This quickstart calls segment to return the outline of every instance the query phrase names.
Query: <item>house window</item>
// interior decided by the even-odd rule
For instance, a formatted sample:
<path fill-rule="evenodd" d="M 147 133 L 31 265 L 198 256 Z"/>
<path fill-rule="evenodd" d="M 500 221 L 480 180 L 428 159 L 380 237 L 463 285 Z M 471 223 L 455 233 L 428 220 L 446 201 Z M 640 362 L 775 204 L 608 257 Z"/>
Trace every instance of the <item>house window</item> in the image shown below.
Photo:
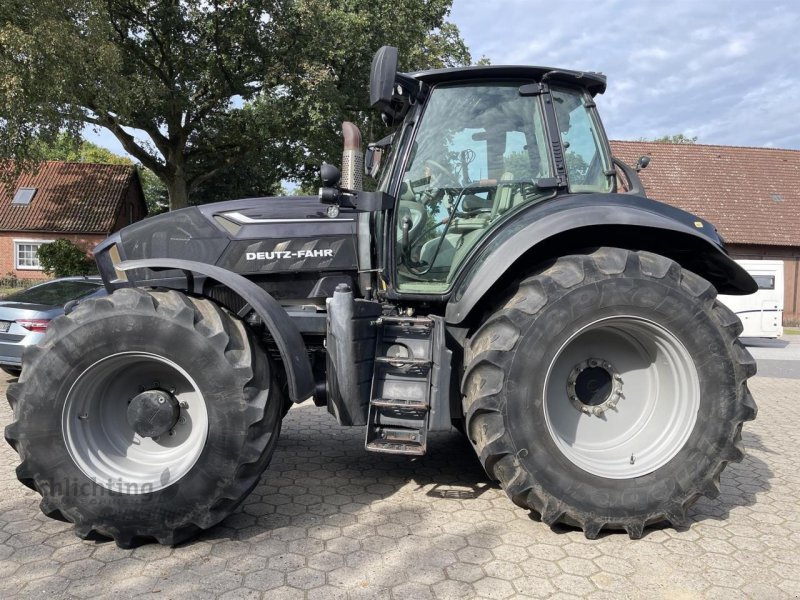
<path fill-rule="evenodd" d="M 15 254 L 15 268 L 19 270 L 41 270 L 42 268 L 39 262 L 37 251 L 42 245 L 52 242 L 52 240 L 14 240 Z"/>
<path fill-rule="evenodd" d="M 12 205 L 26 205 L 30 204 L 36 192 L 36 188 L 19 188 L 16 192 L 12 201 Z"/>

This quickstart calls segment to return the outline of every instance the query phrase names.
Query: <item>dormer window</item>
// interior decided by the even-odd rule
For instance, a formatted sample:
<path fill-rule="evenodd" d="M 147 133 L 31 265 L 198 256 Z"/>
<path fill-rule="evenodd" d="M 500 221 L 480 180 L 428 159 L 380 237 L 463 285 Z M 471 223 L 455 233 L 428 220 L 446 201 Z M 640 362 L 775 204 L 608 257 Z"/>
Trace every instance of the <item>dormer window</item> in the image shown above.
<path fill-rule="evenodd" d="M 16 192 L 12 201 L 11 205 L 29 205 L 33 198 L 36 193 L 37 189 L 35 188 L 19 188 Z"/>

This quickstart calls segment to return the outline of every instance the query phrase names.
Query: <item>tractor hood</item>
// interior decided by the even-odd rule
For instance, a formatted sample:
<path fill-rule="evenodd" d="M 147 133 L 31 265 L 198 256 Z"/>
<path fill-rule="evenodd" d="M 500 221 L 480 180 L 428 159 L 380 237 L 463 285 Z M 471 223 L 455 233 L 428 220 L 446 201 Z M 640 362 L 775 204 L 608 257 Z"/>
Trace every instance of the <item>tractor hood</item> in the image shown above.
<path fill-rule="evenodd" d="M 114 276 L 112 261 L 165 258 L 190 260 L 219 266 L 237 273 L 250 275 L 309 271 L 351 271 L 357 269 L 355 238 L 357 223 L 356 213 L 343 210 L 334 219 L 329 216 L 317 197 L 270 197 L 229 201 L 187 208 L 144 219 L 121 230 L 96 247 L 95 256 L 105 281 Z"/>

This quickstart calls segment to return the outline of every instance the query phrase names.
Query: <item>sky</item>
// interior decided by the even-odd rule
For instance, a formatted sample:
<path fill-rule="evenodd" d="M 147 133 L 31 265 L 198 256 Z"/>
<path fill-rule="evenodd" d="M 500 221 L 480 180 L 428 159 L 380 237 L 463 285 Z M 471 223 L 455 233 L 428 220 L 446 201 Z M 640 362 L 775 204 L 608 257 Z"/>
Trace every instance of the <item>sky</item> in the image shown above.
<path fill-rule="evenodd" d="M 608 77 L 608 90 L 596 100 L 610 139 L 635 140 L 682 133 L 697 138 L 698 143 L 800 149 L 800 1 L 697 0 L 693 1 L 573 0 L 550 1 L 532 0 L 455 0 L 450 19 L 457 24 L 475 60 L 485 55 L 495 64 L 529 64 L 602 72 Z"/>
<path fill-rule="evenodd" d="M 608 91 L 596 100 L 610 139 L 635 140 L 682 133 L 697 138 L 698 143 L 800 149 L 800 1 L 664 0 L 658 2 L 643 0 L 455 0 L 450 18 L 458 26 L 475 59 L 485 55 L 495 64 L 529 64 L 602 72 L 608 76 Z M 111 133 L 86 130 L 85 137 L 120 154 L 126 154 Z"/>

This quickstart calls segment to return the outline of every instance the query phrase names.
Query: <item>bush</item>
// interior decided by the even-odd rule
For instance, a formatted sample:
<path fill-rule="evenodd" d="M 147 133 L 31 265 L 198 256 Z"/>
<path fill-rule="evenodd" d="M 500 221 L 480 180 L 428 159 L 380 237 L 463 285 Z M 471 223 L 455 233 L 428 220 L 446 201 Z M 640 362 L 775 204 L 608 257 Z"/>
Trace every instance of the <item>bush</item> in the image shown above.
<path fill-rule="evenodd" d="M 40 246 L 37 253 L 41 267 L 46 274 L 56 277 L 62 277 L 87 275 L 96 271 L 94 264 L 88 257 L 85 251 L 67 239 L 58 239 L 53 242 Z"/>

